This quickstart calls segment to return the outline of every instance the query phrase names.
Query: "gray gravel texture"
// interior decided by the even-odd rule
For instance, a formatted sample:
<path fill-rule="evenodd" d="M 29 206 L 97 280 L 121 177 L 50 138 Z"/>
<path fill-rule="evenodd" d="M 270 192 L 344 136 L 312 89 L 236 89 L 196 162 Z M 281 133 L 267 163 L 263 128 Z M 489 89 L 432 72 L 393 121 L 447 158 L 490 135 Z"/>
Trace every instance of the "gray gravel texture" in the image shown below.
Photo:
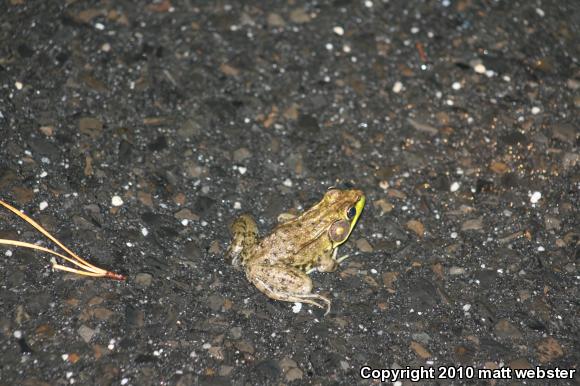
<path fill-rule="evenodd" d="M 126 282 L 87 278 L 52 270 L 47 256 L 27 250 L 3 247 L 0 251 L 0 385 L 374 384 L 359 377 L 359 368 L 413 368 L 451 366 L 486 368 L 577 369 L 580 362 L 579 332 L 580 232 L 579 210 L 580 6 L 578 1 L 382 0 L 317 2 L 73 1 L 5 0 L 0 6 L 0 198 L 24 210 L 70 247 L 95 264 L 129 276 Z M 355 231 L 340 251 L 351 255 L 334 274 L 312 273 L 316 289 L 333 300 L 332 312 L 270 300 L 249 284 L 242 272 L 226 264 L 223 256 L 230 239 L 228 224 L 243 211 L 255 214 L 264 233 L 273 227 L 280 213 L 304 210 L 318 201 L 329 186 L 349 183 L 366 192 L 368 204 Z M 4 209 L 0 213 L 0 238 L 48 242 Z M 479 384 L 485 382 L 459 373 L 451 380 L 424 379 L 423 384 Z M 489 384 L 521 384 L 521 379 L 484 381 Z M 578 375 L 559 384 L 580 384 Z M 112 206 L 115 195 L 123 202 Z"/>

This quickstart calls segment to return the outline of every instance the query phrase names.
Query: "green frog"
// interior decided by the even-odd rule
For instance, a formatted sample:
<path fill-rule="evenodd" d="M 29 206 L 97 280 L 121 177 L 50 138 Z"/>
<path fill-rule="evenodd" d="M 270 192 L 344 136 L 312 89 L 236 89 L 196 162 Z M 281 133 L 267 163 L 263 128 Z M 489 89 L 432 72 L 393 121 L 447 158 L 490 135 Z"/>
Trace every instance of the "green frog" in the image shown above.
<path fill-rule="evenodd" d="M 226 254 L 234 266 L 242 266 L 245 271 L 247 279 L 257 287 L 262 293 L 275 300 L 306 303 L 322 308 L 326 305 L 326 315 L 330 310 L 331 301 L 326 297 L 312 292 L 313 284 L 308 274 L 316 270 L 322 272 L 333 272 L 347 256 L 337 257 L 338 247 L 348 239 L 360 216 L 365 204 L 365 197 L 362 191 L 354 189 L 341 190 L 336 188 L 330 188 L 321 201 L 298 216 L 292 216 L 276 226 L 268 235 L 260 239 L 256 222 L 250 215 L 242 215 L 234 221 L 231 227 L 233 238 Z"/>

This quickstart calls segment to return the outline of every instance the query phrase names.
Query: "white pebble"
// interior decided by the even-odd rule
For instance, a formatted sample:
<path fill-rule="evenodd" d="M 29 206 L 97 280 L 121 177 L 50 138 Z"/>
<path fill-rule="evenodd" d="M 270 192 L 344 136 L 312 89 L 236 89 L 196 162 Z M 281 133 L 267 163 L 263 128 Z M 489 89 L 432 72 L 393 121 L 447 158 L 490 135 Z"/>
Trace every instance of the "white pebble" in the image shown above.
<path fill-rule="evenodd" d="M 540 113 L 541 109 L 539 107 L 535 106 L 533 108 L 532 106 L 531 113 L 534 115 L 536 115 Z"/>
<path fill-rule="evenodd" d="M 446 103 L 448 106 L 452 106 L 454 105 L 454 101 L 450 99 L 448 99 L 447 101 L 446 99 Z"/>
<path fill-rule="evenodd" d="M 333 31 L 336 35 L 341 36 L 344 34 L 344 30 L 343 27 L 339 26 L 335 26 L 333 29 Z"/>
<path fill-rule="evenodd" d="M 130 248 L 133 247 L 133 243 L 129 242 L 126 242 L 126 246 Z"/>
<path fill-rule="evenodd" d="M 234 204 L 234 209 L 238 210 L 242 208 L 241 203 L 237 201 Z"/>
<path fill-rule="evenodd" d="M 343 45 L 342 49 L 344 53 L 349 53 L 351 52 L 351 48 L 350 45 L 344 44 L 346 45 Z"/>
<path fill-rule="evenodd" d="M 204 343 L 202 346 L 202 348 L 207 350 L 207 349 L 211 348 L 211 344 L 209 343 Z"/>
<path fill-rule="evenodd" d="M 452 89 L 455 90 L 460 90 L 462 86 L 460 82 L 454 82 L 452 85 Z"/>
<path fill-rule="evenodd" d="M 187 219 L 182 219 L 181 223 L 183 226 L 187 226 L 189 222 L 189 220 Z"/>
<path fill-rule="evenodd" d="M 71 371 L 67 372 L 66 373 L 65 375 L 67 379 L 71 378 L 73 376 L 73 372 L 69 372 Z"/>
<path fill-rule="evenodd" d="M 293 184 L 291 179 L 287 178 L 283 181 L 283 185 L 287 187 L 292 187 Z"/>
<path fill-rule="evenodd" d="M 42 201 L 39 205 L 39 208 L 41 211 L 47 208 L 48 207 L 48 203 L 46 201 Z"/>
<path fill-rule="evenodd" d="M 453 182 L 450 187 L 450 191 L 453 192 L 454 192 L 458 191 L 460 187 L 460 183 L 458 182 Z"/>
<path fill-rule="evenodd" d="M 123 378 L 121 381 L 121 385 L 125 385 L 129 383 L 129 379 L 127 378 Z"/>
<path fill-rule="evenodd" d="M 63 361 L 67 361 L 68 359 L 68 354 L 62 354 L 61 357 Z"/>
<path fill-rule="evenodd" d="M 98 30 L 104 30 L 105 28 L 104 24 L 100 23 L 95 23 L 95 28 Z"/>
<path fill-rule="evenodd" d="M 122 206 L 124 202 L 123 201 L 121 197 L 117 195 L 114 195 L 111 200 L 111 204 L 116 207 Z"/>
<path fill-rule="evenodd" d="M 148 235 L 148 233 L 149 233 L 147 228 L 143 227 L 142 229 L 141 227 L 141 232 L 144 237 Z"/>
<path fill-rule="evenodd" d="M 479 63 L 474 66 L 474 71 L 479 74 L 482 74 L 486 73 L 487 69 L 486 68 L 483 64 Z"/>
<path fill-rule="evenodd" d="M 540 8 L 536 8 L 536 12 L 540 17 L 544 17 L 545 16 L 545 12 L 541 9 Z"/>
<path fill-rule="evenodd" d="M 111 49 L 111 45 L 109 43 L 105 43 L 101 46 L 101 50 L 104 52 L 109 52 Z"/>
<path fill-rule="evenodd" d="M 470 304 L 466 304 L 463 306 L 463 310 L 466 312 L 470 310 L 471 306 Z"/>
<path fill-rule="evenodd" d="M 243 175 L 247 172 L 247 168 L 243 166 L 239 166 L 238 168 L 238 172 L 242 175 Z"/>
<path fill-rule="evenodd" d="M 14 338 L 19 339 L 22 337 L 22 332 L 19 330 L 15 330 L 13 333 Z"/>
<path fill-rule="evenodd" d="M 458 233 L 456 232 L 452 232 L 450 235 L 450 236 L 452 239 L 456 239 L 458 237 Z"/>
<path fill-rule="evenodd" d="M 364 3 L 367 8 L 372 8 L 373 6 L 373 2 L 369 0 L 366 0 L 368 1 L 364 1 L 366 2 Z"/>
<path fill-rule="evenodd" d="M 325 46 L 325 48 L 329 51 L 331 51 L 333 49 L 333 45 L 331 43 L 327 43 Z"/>
<path fill-rule="evenodd" d="M 44 178 L 49 174 L 45 171 L 42 171 L 40 175 L 39 174 L 40 178 Z"/>
<path fill-rule="evenodd" d="M 292 311 L 295 313 L 299 313 L 301 311 L 302 307 L 302 303 L 296 302 L 295 302 L 292 308 Z"/>
<path fill-rule="evenodd" d="M 545 250 L 545 248 L 543 246 L 539 246 L 537 250 L 540 252 L 546 251 Z"/>
<path fill-rule="evenodd" d="M 403 85 L 400 81 L 396 81 L 393 86 L 392 90 L 394 93 L 398 93 L 402 90 L 403 86 Z"/>
<path fill-rule="evenodd" d="M 17 90 L 21 90 L 23 87 L 23 83 L 18 81 L 16 81 L 15 84 L 15 86 Z"/>
<path fill-rule="evenodd" d="M 412 27 L 410 31 L 412 34 L 416 34 L 421 30 L 417 27 Z"/>
<path fill-rule="evenodd" d="M 5 253 L 4 253 L 6 257 L 11 257 L 13 254 L 14 253 L 10 250 L 6 250 Z"/>
<path fill-rule="evenodd" d="M 530 198 L 530 202 L 533 204 L 536 204 L 541 198 L 541 192 L 537 191 L 536 191 L 534 192 L 533 192 Z"/>

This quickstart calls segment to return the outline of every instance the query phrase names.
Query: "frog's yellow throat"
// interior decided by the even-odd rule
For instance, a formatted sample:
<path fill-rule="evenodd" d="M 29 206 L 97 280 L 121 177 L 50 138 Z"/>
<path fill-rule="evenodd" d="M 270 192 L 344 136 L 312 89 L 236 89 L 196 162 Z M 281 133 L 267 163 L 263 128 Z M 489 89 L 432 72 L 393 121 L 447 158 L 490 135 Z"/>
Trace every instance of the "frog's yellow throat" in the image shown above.
<path fill-rule="evenodd" d="M 334 244 L 334 248 L 338 247 L 339 246 L 348 240 L 348 239 L 358 220 L 362 212 L 365 205 L 366 199 L 364 195 L 359 198 L 355 205 L 356 213 L 352 220 L 350 222 L 350 228 L 346 237 L 341 241 Z"/>

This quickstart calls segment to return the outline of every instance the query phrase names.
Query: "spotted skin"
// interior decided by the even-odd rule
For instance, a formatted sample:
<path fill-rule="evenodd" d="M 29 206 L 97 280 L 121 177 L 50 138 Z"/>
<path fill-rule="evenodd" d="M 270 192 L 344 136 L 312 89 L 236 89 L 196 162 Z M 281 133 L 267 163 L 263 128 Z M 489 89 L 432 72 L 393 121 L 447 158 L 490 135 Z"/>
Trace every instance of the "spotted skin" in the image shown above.
<path fill-rule="evenodd" d="M 363 192 L 355 189 L 342 190 L 332 189 L 326 193 L 321 201 L 300 215 L 291 218 L 285 217 L 286 221 L 280 224 L 264 237 L 259 240 L 256 222 L 250 215 L 242 215 L 233 222 L 231 229 L 233 236 L 227 255 L 233 264 L 244 268 L 247 279 L 266 295 L 275 300 L 306 303 L 330 310 L 330 300 L 322 295 L 312 293 L 313 285 L 308 273 L 317 270 L 323 272 L 334 272 L 340 263 L 337 259 L 337 248 L 348 239 L 364 207 L 365 199 Z M 340 232 L 335 231 L 340 224 Z"/>

